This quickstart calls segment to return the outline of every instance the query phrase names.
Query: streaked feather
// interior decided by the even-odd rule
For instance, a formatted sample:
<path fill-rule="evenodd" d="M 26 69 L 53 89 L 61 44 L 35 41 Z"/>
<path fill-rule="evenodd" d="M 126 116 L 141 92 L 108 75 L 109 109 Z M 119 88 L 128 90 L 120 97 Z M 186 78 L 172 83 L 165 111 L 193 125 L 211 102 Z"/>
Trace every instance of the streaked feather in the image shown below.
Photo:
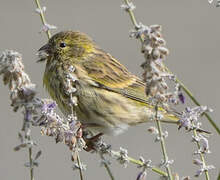
<path fill-rule="evenodd" d="M 70 66 L 74 66 L 76 70 L 75 70 L 74 74 L 78 79 L 77 83 L 74 84 L 77 90 L 76 95 L 78 98 L 78 105 L 76 108 L 77 114 L 80 120 L 84 123 L 94 124 L 92 128 L 95 131 L 102 132 L 108 134 L 117 134 L 122 132 L 130 126 L 149 121 L 155 114 L 154 107 L 148 102 L 148 98 L 145 94 L 145 84 L 137 77 L 129 72 L 126 67 L 121 64 L 109 54 L 100 49 L 87 35 L 77 32 L 68 31 L 56 34 L 49 42 L 51 52 L 48 58 L 44 78 L 44 84 L 52 98 L 57 102 L 62 112 L 67 115 L 72 111 L 68 104 L 70 98 L 64 91 L 64 84 L 63 84 L 65 73 Z M 178 119 L 175 115 L 159 107 L 159 113 L 164 115 L 163 121 L 178 123 Z M 63 49 L 58 48 L 59 42 L 66 42 L 67 47 Z"/>

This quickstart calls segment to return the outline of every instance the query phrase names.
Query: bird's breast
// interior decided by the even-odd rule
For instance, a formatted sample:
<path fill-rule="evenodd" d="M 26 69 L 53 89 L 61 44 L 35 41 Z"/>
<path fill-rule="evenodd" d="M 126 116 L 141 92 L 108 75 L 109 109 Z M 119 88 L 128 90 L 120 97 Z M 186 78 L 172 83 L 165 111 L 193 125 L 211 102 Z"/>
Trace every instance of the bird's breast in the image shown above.
<path fill-rule="evenodd" d="M 76 108 L 77 115 L 79 119 L 82 123 L 89 124 L 93 124 L 92 130 L 105 133 L 105 134 L 116 135 L 126 130 L 129 126 L 134 125 L 146 121 L 145 107 L 141 107 L 136 105 L 134 101 L 125 97 L 120 94 L 103 89 L 98 86 L 92 79 L 88 77 L 84 74 L 78 68 L 75 75 L 78 77 L 77 83 L 75 84 L 76 92 L 74 95 L 78 98 L 78 105 Z M 70 100 L 70 96 L 65 93 L 64 87 L 63 83 L 65 79 L 63 69 L 64 68 L 58 67 L 54 68 L 46 69 L 44 75 L 44 85 L 52 98 L 55 100 L 63 114 L 67 116 L 71 113 L 71 108 L 69 105 Z M 78 74 L 82 73 L 81 76 Z"/>

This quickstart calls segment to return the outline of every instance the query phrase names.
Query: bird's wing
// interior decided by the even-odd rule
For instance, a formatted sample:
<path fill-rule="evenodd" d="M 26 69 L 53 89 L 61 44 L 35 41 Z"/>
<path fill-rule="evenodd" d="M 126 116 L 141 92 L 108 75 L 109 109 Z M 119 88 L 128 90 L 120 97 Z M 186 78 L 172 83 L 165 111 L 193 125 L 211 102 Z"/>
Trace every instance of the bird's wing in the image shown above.
<path fill-rule="evenodd" d="M 99 84 L 99 88 L 105 89 L 122 95 L 127 98 L 134 100 L 138 106 L 145 106 L 151 108 L 155 108 L 148 100 L 148 98 L 145 93 L 145 83 L 135 76 L 128 71 L 126 67 L 121 64 L 114 58 L 109 54 L 101 50 L 98 50 L 98 52 L 94 52 L 91 56 L 84 61 L 81 62 L 81 66 L 82 64 L 84 70 L 88 73 L 89 77 L 94 81 Z M 171 110 L 166 110 L 160 107 L 159 106 L 159 110 L 165 114 L 168 120 L 167 122 L 172 122 L 176 123 L 179 119 L 173 114 L 178 114 Z"/>
<path fill-rule="evenodd" d="M 133 75 L 128 71 L 126 67 L 121 64 L 114 58 L 109 54 L 99 49 L 98 52 L 94 52 L 92 56 L 86 60 L 81 64 L 88 74 L 90 78 L 100 85 L 100 89 L 101 88 L 114 92 L 118 93 L 137 102 L 137 104 L 151 108 L 156 108 L 150 104 L 147 97 L 145 93 L 145 83 L 137 77 Z M 161 120 L 164 122 L 171 123 L 179 123 L 179 115 L 181 114 L 174 109 L 170 110 L 159 107 L 159 111 L 165 114 L 165 120 Z M 197 129 L 198 132 L 204 132 L 202 133 L 212 134 L 205 130 L 201 129 Z"/>
<path fill-rule="evenodd" d="M 119 93 L 126 97 L 134 100 L 141 103 L 147 103 L 147 97 L 145 94 L 145 84 L 137 77 L 133 75 L 121 64 L 114 58 L 109 54 L 101 50 L 99 50 L 99 51 L 92 54 L 87 60 L 82 62 L 82 65 L 84 69 L 85 69 L 89 76 L 91 78 L 100 85 L 101 88 L 105 88 L 105 89 Z"/>

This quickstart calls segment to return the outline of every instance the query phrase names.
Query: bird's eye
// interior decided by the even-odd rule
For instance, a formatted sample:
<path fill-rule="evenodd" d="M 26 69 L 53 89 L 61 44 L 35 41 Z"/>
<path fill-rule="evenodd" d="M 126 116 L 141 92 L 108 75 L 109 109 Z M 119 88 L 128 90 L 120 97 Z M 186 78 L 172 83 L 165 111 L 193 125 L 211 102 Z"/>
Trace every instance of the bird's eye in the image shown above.
<path fill-rule="evenodd" d="M 66 43 L 62 42 L 60 44 L 61 49 L 62 48 L 66 47 Z"/>

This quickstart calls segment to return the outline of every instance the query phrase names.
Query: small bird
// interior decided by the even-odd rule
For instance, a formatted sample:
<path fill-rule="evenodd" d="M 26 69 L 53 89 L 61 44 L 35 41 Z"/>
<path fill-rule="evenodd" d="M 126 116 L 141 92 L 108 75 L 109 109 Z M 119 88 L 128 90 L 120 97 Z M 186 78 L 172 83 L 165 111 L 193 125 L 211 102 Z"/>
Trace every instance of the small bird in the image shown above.
<path fill-rule="evenodd" d="M 121 64 L 114 58 L 96 45 L 92 39 L 84 33 L 71 31 L 64 31 L 56 34 L 51 38 L 48 43 L 39 49 L 40 59 L 39 61 L 46 61 L 46 66 L 43 81 L 44 85 L 52 98 L 55 100 L 63 114 L 67 116 L 67 115 L 71 114 L 71 107 L 69 106 L 70 96 L 65 92 L 64 83 L 66 74 L 71 66 L 75 69 L 72 73 L 77 79 L 73 85 L 76 89 L 74 95 L 78 100 L 78 104 L 75 108 L 77 116 L 81 123 L 86 125 L 90 131 L 110 135 L 117 135 L 125 131 L 128 127 L 150 121 L 155 115 L 155 108 L 150 103 L 145 93 L 145 83 L 140 79 L 128 71 L 126 67 Z M 164 117 L 160 121 L 175 123 L 178 123 L 179 118 L 175 115 L 160 107 L 158 112 Z"/>

